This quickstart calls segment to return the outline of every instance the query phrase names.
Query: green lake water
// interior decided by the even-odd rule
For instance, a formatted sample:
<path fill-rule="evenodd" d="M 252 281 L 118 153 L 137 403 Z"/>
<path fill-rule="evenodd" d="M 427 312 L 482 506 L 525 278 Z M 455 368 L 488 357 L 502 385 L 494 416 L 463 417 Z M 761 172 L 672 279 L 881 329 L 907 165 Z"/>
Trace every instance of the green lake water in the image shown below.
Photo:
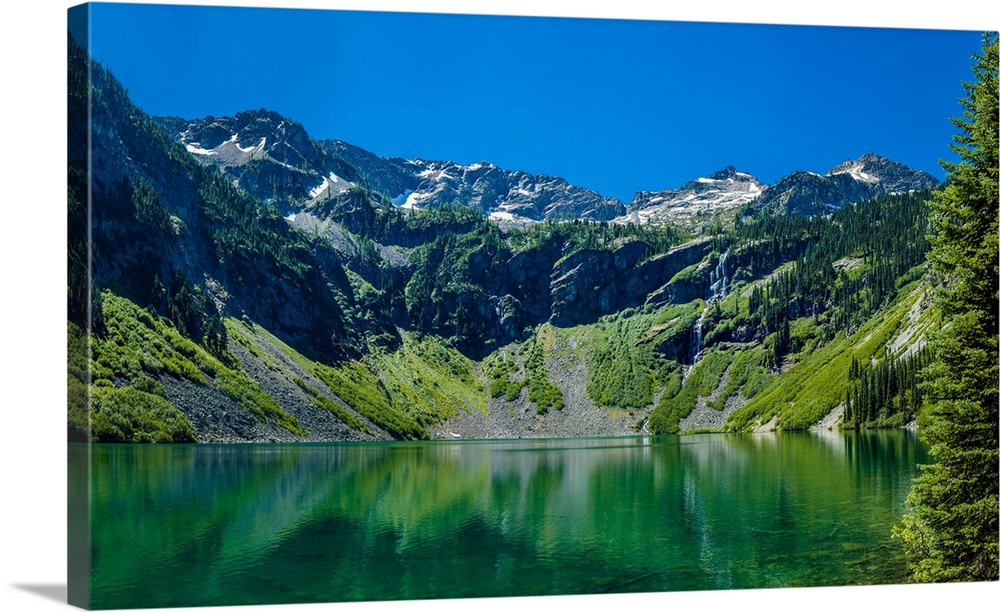
<path fill-rule="evenodd" d="M 82 462 L 89 447 L 91 488 L 90 605 L 96 608 L 180 606 L 782 587 L 898 582 L 905 577 L 905 564 L 889 530 L 899 519 L 918 464 L 929 462 L 925 447 L 912 431 L 885 431 L 530 440 L 285 445 L 71 446 L 71 461 Z"/>

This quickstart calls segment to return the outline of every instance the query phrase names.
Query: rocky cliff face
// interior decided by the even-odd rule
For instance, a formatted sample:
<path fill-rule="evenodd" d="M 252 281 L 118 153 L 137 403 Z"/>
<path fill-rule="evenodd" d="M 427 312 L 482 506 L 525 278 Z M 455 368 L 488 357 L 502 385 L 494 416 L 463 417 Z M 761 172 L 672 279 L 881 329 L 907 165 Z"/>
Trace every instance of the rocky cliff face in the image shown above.
<path fill-rule="evenodd" d="M 851 202 L 844 190 L 836 183 L 828 178 L 812 172 L 804 171 L 797 171 L 781 179 L 757 200 L 752 205 L 755 210 L 769 212 L 776 215 L 809 216 L 826 213 L 844 206 Z"/>
<path fill-rule="evenodd" d="M 397 202 L 402 203 L 400 196 L 416 189 L 417 181 L 412 168 L 411 169 L 403 158 L 384 158 L 355 145 L 338 140 L 321 140 L 317 144 L 326 152 L 332 156 L 342 160 L 356 169 L 364 186 L 378 193 L 384 193 L 396 198 Z"/>
<path fill-rule="evenodd" d="M 603 315 L 644 304 L 655 294 L 665 295 L 670 291 L 665 288 L 678 272 L 702 260 L 711 251 L 711 240 L 704 239 L 689 242 L 674 248 L 666 253 L 647 259 L 648 245 L 641 242 L 630 242 L 613 251 L 580 251 L 562 261 L 553 269 L 551 285 L 552 307 L 551 320 L 555 325 L 569 326 L 594 322 Z"/>

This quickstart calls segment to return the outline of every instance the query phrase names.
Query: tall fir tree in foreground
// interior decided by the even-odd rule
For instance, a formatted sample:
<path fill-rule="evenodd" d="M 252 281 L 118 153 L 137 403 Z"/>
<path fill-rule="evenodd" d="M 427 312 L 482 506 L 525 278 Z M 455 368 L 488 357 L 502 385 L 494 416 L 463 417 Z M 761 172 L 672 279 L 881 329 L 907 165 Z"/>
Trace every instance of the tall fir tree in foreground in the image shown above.
<path fill-rule="evenodd" d="M 951 148 L 960 155 L 960 162 L 944 164 L 950 183 L 932 202 L 930 263 L 939 280 L 938 303 L 943 315 L 943 328 L 930 342 L 937 360 L 925 370 L 923 390 L 931 405 L 924 432 L 936 463 L 925 467 L 908 498 L 910 512 L 894 531 L 913 558 L 914 579 L 925 582 L 997 580 L 998 576 L 998 415 L 998 261 L 998 59 L 997 33 L 984 34 L 981 54 L 974 56 L 974 80 L 964 84 L 963 117 L 952 119 L 960 129 Z"/>

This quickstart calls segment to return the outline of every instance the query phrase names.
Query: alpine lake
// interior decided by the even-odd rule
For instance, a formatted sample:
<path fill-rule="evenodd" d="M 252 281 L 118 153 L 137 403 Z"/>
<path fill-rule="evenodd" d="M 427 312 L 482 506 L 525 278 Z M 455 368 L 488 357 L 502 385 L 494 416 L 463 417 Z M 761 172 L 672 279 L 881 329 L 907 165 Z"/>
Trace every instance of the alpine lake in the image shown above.
<path fill-rule="evenodd" d="M 69 459 L 90 481 L 90 603 L 93 608 L 125 608 L 729 589 L 896 583 L 906 580 L 906 563 L 891 530 L 905 512 L 905 500 L 920 465 L 929 462 L 926 447 L 912 430 L 890 430 L 607 438 L 276 445 L 70 445 Z"/>

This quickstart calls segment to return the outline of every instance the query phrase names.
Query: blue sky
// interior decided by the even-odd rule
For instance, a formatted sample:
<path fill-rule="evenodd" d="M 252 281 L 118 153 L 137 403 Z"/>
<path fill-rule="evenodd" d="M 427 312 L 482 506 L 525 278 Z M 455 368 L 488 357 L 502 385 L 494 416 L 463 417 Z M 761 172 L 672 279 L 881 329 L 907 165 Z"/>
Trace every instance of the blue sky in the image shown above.
<path fill-rule="evenodd" d="M 303 124 L 313 138 L 340 138 L 381 155 L 451 160 L 466 164 L 487 159 L 506 169 L 554 175 L 628 202 L 636 191 L 671 188 L 731 164 L 769 183 L 797 169 L 825 172 L 846 159 L 873 151 L 943 178 L 939 158 L 953 159 L 947 147 L 955 130 L 948 118 L 960 113 L 961 81 L 971 77 L 969 54 L 979 49 L 979 31 L 748 25 L 627 20 L 449 15 L 217 7 L 94 4 L 90 51 L 125 84 L 134 101 L 150 114 L 193 118 L 267 107 Z"/>

